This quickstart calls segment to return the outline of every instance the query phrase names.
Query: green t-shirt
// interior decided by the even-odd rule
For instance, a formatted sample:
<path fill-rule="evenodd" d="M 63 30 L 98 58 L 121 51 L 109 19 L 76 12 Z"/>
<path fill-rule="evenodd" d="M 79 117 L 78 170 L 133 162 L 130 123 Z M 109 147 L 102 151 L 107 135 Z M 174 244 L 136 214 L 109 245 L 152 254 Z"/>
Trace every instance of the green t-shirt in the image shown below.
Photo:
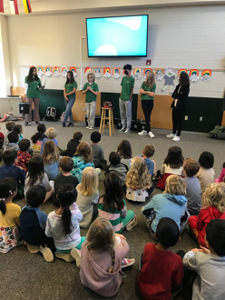
<path fill-rule="evenodd" d="M 96 97 L 89 89 L 86 94 L 86 103 L 90 103 L 91 102 L 96 101 Z M 98 85 L 95 83 L 89 84 L 89 82 L 85 83 L 85 84 L 83 88 L 83 91 L 87 89 L 88 86 L 90 86 L 92 90 L 96 92 L 99 91 Z"/>
<path fill-rule="evenodd" d="M 27 98 L 40 98 L 40 93 L 39 88 L 41 88 L 41 81 L 38 77 L 38 81 L 34 80 L 30 82 L 29 80 L 28 82 L 28 76 L 26 76 L 25 79 L 25 83 L 28 84 L 27 94 Z"/>
<path fill-rule="evenodd" d="M 70 84 L 70 83 L 66 85 L 65 83 L 64 87 L 66 88 L 66 94 L 72 92 L 75 87 L 77 90 L 77 83 L 75 80 L 74 83 Z M 72 94 L 67 96 L 67 98 L 68 98 L 70 99 L 75 97 L 76 96 L 76 92 Z"/>
<path fill-rule="evenodd" d="M 121 100 L 126 101 L 130 100 L 130 96 L 131 90 L 134 86 L 135 80 L 133 76 L 127 77 L 128 76 L 124 76 L 122 79 L 121 83 L 122 89 L 121 95 L 120 98 Z"/>
<path fill-rule="evenodd" d="M 145 91 L 153 92 L 155 93 L 156 88 L 156 84 L 154 84 L 154 86 L 152 88 L 147 85 L 146 86 L 144 81 L 141 86 L 141 88 Z M 141 96 L 141 100 L 154 100 L 154 97 L 152 97 L 146 94 L 142 94 Z"/>

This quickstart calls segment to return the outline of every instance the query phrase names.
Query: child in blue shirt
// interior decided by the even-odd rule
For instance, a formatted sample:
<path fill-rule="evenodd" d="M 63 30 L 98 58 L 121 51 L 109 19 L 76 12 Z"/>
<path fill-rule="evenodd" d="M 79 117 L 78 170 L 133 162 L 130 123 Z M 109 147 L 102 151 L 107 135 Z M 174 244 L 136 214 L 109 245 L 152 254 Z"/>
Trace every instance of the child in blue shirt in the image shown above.
<path fill-rule="evenodd" d="M 40 153 L 41 154 L 43 153 L 44 145 L 47 140 L 52 140 L 58 148 L 58 140 L 55 139 L 56 135 L 57 137 L 57 132 L 55 128 L 51 127 L 49 128 L 48 128 L 46 132 L 47 138 L 45 138 L 43 139 Z"/>
<path fill-rule="evenodd" d="M 23 128 L 21 124 L 16 124 L 13 129 L 13 131 L 15 131 L 18 135 L 19 139 L 18 144 L 19 142 L 19 141 L 23 139 L 24 138 L 23 135 Z"/>
<path fill-rule="evenodd" d="M 144 147 L 143 152 L 143 157 L 146 163 L 149 173 L 151 177 L 155 174 L 156 170 L 156 164 L 154 160 L 150 160 L 150 156 L 151 157 L 154 155 L 155 151 L 155 147 L 152 145 L 148 144 Z M 147 190 L 149 197 L 154 190 L 154 184 L 152 184 L 151 188 Z"/>

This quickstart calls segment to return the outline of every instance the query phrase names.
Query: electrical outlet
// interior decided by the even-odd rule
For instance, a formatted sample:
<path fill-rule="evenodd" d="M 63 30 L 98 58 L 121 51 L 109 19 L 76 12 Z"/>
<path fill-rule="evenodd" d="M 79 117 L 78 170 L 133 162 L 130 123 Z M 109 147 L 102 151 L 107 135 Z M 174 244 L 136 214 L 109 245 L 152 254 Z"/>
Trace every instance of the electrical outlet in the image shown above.
<path fill-rule="evenodd" d="M 84 113 L 86 110 L 85 106 L 83 109 Z"/>
<path fill-rule="evenodd" d="M 186 114 L 185 118 L 186 122 L 188 120 L 188 116 Z"/>
<path fill-rule="evenodd" d="M 199 119 L 199 121 L 203 121 L 203 117 L 201 116 Z"/>

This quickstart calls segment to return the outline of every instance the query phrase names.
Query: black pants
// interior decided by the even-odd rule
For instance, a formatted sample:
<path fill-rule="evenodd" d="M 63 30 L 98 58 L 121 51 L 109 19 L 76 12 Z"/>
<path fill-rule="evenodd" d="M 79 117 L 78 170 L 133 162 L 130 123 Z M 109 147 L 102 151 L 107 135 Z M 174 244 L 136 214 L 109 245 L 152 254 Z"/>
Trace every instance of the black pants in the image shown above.
<path fill-rule="evenodd" d="M 184 111 L 183 109 L 179 109 L 175 107 L 173 107 L 172 115 L 173 127 L 173 134 L 177 134 L 175 135 L 180 136 L 182 128 L 182 124 L 183 120 Z"/>
<path fill-rule="evenodd" d="M 146 125 L 146 131 L 149 132 L 151 131 L 150 123 L 151 113 L 154 106 L 154 104 L 153 100 L 142 100 L 142 109 L 145 117 Z"/>

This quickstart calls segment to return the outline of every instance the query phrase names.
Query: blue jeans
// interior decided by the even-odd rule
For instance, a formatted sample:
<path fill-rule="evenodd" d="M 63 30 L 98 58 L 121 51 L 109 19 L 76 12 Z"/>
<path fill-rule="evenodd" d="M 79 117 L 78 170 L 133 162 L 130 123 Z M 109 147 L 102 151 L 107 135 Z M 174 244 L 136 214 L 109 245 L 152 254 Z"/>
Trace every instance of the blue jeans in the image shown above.
<path fill-rule="evenodd" d="M 74 104 L 75 100 L 75 97 L 72 98 L 70 98 L 69 101 L 67 101 L 65 100 L 66 111 L 65 112 L 64 123 L 66 123 L 68 119 L 69 116 L 70 122 L 73 122 L 72 112 L 72 108 Z"/>

